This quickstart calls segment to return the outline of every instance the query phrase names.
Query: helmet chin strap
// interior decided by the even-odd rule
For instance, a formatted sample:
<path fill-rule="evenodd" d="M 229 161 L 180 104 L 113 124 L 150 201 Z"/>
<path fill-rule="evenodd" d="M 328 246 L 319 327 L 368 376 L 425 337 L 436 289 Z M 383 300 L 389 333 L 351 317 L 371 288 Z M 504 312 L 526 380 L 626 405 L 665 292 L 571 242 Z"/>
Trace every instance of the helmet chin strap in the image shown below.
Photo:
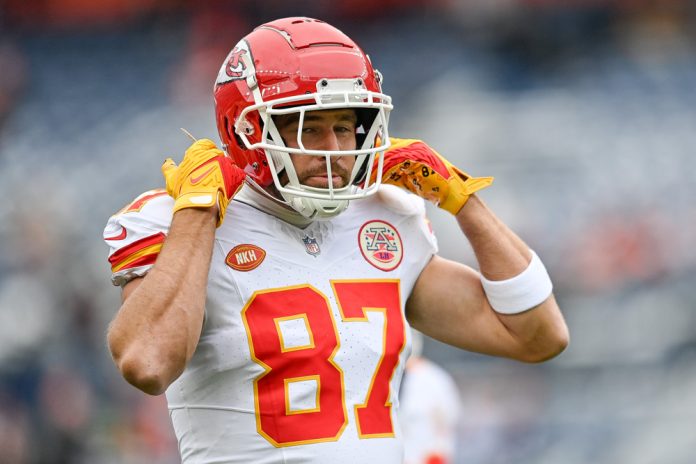
<path fill-rule="evenodd" d="M 287 193 L 280 193 L 289 205 L 303 216 L 310 219 L 321 220 L 331 219 L 345 210 L 349 204 L 349 200 L 323 200 L 297 196 Z"/>

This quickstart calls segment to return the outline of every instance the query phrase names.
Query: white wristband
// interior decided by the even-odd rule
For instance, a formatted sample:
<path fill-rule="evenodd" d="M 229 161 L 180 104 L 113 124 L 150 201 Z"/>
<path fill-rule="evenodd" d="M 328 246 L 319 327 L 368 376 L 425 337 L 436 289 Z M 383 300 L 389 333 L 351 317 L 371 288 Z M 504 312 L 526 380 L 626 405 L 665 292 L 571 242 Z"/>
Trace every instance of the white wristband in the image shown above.
<path fill-rule="evenodd" d="M 552 291 L 552 282 L 543 263 L 534 251 L 530 250 L 532 254 L 532 259 L 528 266 L 523 272 L 512 278 L 500 281 L 491 281 L 481 275 L 482 286 L 493 309 L 501 314 L 517 314 L 528 310 L 538 305 L 548 298 Z"/>

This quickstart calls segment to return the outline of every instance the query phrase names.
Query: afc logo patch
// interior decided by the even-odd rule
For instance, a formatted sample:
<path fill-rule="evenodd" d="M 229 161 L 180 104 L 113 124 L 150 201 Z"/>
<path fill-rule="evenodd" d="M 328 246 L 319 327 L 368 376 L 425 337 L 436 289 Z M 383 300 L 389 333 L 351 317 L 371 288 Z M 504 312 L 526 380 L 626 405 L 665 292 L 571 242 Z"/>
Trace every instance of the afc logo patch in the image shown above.
<path fill-rule="evenodd" d="M 373 266 L 385 272 L 391 271 L 398 267 L 403 257 L 403 246 L 401 238 L 396 228 L 390 224 L 386 222 L 378 220 L 373 220 L 364 224 L 360 229 L 358 235 L 358 239 L 360 250 L 364 258 Z"/>

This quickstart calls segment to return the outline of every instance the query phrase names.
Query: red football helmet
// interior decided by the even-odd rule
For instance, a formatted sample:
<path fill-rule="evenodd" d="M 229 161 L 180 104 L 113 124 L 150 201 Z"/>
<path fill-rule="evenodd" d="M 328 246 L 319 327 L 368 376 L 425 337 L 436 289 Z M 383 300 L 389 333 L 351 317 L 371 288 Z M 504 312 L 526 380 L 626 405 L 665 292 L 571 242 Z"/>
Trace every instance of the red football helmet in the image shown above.
<path fill-rule="evenodd" d="M 297 17 L 281 19 L 261 25 L 241 40 L 228 55 L 219 72 L 214 88 L 217 126 L 226 151 L 254 182 L 264 187 L 273 183 L 288 204 L 308 218 L 331 217 L 345 209 L 349 200 L 366 196 L 375 192 L 381 180 L 382 158 L 379 153 L 389 147 L 388 120 L 392 106 L 390 97 L 381 93 L 381 75 L 372 66 L 368 57 L 350 38 L 329 24 L 315 19 Z M 304 148 L 300 139 L 305 114 L 310 111 L 351 107 L 358 115 L 357 150 L 323 151 Z M 331 156 L 352 156 L 357 157 L 348 186 L 335 189 L 330 182 L 327 188 L 310 187 L 300 183 L 289 154 L 326 157 L 329 180 L 331 176 Z M 299 117 L 297 148 L 287 147 L 273 121 L 274 115 L 297 113 Z M 278 177 L 284 170 L 288 181 L 282 186 Z M 373 169 L 378 170 L 375 183 L 370 181 Z"/>

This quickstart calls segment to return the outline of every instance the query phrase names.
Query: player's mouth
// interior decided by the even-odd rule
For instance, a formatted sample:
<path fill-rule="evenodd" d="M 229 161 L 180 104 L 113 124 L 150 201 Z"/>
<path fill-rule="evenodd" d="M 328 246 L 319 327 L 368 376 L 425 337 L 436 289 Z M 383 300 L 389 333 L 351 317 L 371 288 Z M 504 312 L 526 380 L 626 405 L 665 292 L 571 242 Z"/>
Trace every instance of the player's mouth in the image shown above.
<path fill-rule="evenodd" d="M 304 179 L 303 184 L 311 187 L 320 188 L 329 188 L 329 178 L 327 174 L 318 174 L 310 176 Z M 343 178 L 339 175 L 334 174 L 331 178 L 331 183 L 334 188 L 339 188 L 344 187 L 346 183 Z"/>

